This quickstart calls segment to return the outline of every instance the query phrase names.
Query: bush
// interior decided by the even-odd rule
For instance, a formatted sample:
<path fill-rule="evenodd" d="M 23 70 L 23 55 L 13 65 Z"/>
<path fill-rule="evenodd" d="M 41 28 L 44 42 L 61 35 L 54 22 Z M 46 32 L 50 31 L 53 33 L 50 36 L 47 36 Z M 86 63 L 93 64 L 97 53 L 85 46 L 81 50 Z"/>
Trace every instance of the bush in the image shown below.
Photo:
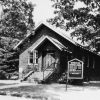
<path fill-rule="evenodd" d="M 7 75 L 8 75 L 5 71 L 1 70 L 0 71 L 0 79 L 3 79 L 1 80 L 6 79 L 7 79 Z"/>
<path fill-rule="evenodd" d="M 5 70 L 9 69 L 9 66 L 5 65 L 1 66 L 0 65 L 0 70 Z"/>
<path fill-rule="evenodd" d="M 11 92 L 11 96 L 20 97 L 22 97 L 22 94 L 17 92 L 13 92 L 12 94 Z"/>
<path fill-rule="evenodd" d="M 6 91 L 0 91 L 0 95 L 6 95 Z"/>
<path fill-rule="evenodd" d="M 13 80 L 17 80 L 19 77 L 19 73 L 16 71 L 17 72 L 9 73 L 10 78 L 9 76 L 9 79 Z"/>
<path fill-rule="evenodd" d="M 25 68 L 22 73 L 23 75 L 24 76 L 30 72 L 30 71 L 34 70 L 33 65 L 31 65 L 33 66 L 29 65 L 26 67 Z"/>
<path fill-rule="evenodd" d="M 58 79 L 58 83 L 64 84 L 63 83 L 65 84 L 67 80 L 67 75 L 65 71 L 61 76 L 59 80 Z"/>

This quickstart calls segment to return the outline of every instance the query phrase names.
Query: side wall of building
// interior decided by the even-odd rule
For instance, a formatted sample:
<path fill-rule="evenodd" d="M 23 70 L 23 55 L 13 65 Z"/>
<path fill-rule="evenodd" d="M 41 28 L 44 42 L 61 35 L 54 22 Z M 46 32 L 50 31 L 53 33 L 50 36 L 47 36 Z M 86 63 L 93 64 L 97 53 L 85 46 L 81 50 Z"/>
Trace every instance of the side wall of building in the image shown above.
<path fill-rule="evenodd" d="M 60 67 L 62 71 L 67 68 L 67 61 L 71 60 L 72 59 L 76 58 L 83 61 L 84 63 L 84 79 L 87 80 L 92 80 L 94 76 L 94 81 L 98 76 L 98 80 L 100 76 L 100 69 L 99 64 L 100 66 L 100 61 L 98 61 L 100 58 L 100 57 L 92 53 L 87 50 L 84 49 L 80 47 L 75 45 L 66 39 L 62 37 L 56 33 L 52 30 L 45 26 L 42 26 L 41 28 L 35 31 L 35 35 L 33 35 L 26 40 L 27 41 L 23 43 L 19 48 L 21 53 L 19 57 L 19 67 L 20 77 L 22 77 L 22 73 L 24 70 L 25 69 L 26 69 L 29 64 L 28 62 L 29 56 L 29 51 L 33 49 L 34 49 L 34 48 L 40 40 L 46 36 L 48 36 L 52 37 L 56 39 L 60 42 L 65 46 L 66 46 L 66 49 L 67 47 L 69 51 L 73 53 L 71 54 L 65 53 L 62 57 L 62 53 L 61 55 L 61 58 L 63 58 L 61 62 L 63 63 L 60 66 Z M 40 59 L 38 60 L 41 60 L 42 59 L 40 55 Z M 42 62 L 38 63 L 41 64 L 41 63 Z M 34 66 L 32 65 L 31 65 L 32 67 Z"/>
<path fill-rule="evenodd" d="M 29 56 L 29 50 L 30 52 L 33 48 L 34 50 L 34 47 L 39 43 L 37 42 L 41 42 L 39 41 L 44 38 L 46 36 L 52 37 L 58 40 L 60 41 L 58 42 L 60 42 L 68 48 L 68 50 L 72 51 L 71 50 L 71 49 L 74 50 L 72 48 L 74 45 L 68 41 L 65 41 L 67 40 L 63 38 L 59 35 L 53 31 L 48 28 L 44 26 L 45 27 L 40 27 L 42 28 L 37 30 L 35 35 L 30 37 L 28 40 L 27 39 L 25 43 L 22 43 L 24 44 L 19 47 L 21 53 L 19 57 L 19 67 L 20 77 L 22 77 L 21 73 L 26 69 L 29 64 L 28 62 Z"/>

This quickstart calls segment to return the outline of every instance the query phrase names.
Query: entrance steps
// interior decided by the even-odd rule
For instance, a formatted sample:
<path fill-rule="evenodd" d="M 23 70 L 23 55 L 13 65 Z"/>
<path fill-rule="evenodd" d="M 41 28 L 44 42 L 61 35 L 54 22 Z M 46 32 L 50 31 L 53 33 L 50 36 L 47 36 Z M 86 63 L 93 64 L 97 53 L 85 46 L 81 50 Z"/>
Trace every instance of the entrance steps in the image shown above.
<path fill-rule="evenodd" d="M 28 80 L 27 79 L 28 77 L 34 73 L 34 71 L 30 71 L 29 73 L 24 76 L 21 80 L 22 81 Z"/>
<path fill-rule="evenodd" d="M 45 70 L 44 72 L 42 71 L 31 71 L 25 76 L 23 81 L 26 81 L 32 83 L 57 83 L 55 82 L 60 83 L 66 82 L 66 73 L 65 72 L 63 73 L 57 73 L 57 71 L 55 70 Z"/>
<path fill-rule="evenodd" d="M 35 72 L 28 77 L 27 80 L 27 81 L 32 82 L 40 82 L 47 79 L 52 73 L 52 71 L 48 71 L 42 72 L 44 71 L 38 71 L 40 72 Z"/>

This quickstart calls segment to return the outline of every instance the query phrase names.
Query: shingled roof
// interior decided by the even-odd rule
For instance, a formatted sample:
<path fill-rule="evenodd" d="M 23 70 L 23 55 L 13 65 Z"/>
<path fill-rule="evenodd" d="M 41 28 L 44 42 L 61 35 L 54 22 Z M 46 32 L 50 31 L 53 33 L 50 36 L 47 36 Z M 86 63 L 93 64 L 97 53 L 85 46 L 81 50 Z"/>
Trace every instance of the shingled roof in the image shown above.
<path fill-rule="evenodd" d="M 36 30 L 38 30 L 42 25 L 43 27 L 43 25 L 47 27 L 62 37 L 69 41 L 73 44 L 82 48 L 95 54 L 100 56 L 99 54 L 95 53 L 94 52 L 90 50 L 85 48 L 85 47 L 81 45 L 77 42 L 75 41 L 71 38 L 72 37 L 67 36 L 73 32 L 76 32 L 74 31 L 76 30 L 72 29 L 68 31 L 62 30 L 61 29 L 49 24 L 50 23 L 44 22 L 39 23 L 36 27 L 35 26 L 34 33 L 29 34 L 15 46 L 14 49 L 15 50 L 29 37 L 32 35 L 34 35 Z"/>
<path fill-rule="evenodd" d="M 64 31 L 62 29 L 62 31 L 54 26 L 49 24 L 46 22 L 42 22 L 40 23 L 35 27 L 34 32 L 37 30 L 39 29 L 37 28 L 39 28 L 43 25 L 44 25 L 58 34 L 69 41 L 75 45 L 77 45 L 77 43 L 72 39 L 67 36 L 67 34 L 69 34 L 75 31 L 76 30 Z M 25 40 L 33 34 L 32 32 L 31 34 L 29 34 L 15 46 L 14 49 L 15 49 L 21 45 Z"/>

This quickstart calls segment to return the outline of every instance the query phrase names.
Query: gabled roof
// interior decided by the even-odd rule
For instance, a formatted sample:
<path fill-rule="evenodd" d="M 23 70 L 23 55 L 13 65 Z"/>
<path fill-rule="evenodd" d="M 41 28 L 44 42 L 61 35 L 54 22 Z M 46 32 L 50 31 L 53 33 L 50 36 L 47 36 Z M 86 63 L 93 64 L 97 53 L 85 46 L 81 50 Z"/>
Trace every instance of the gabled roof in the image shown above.
<path fill-rule="evenodd" d="M 53 38 L 48 36 L 44 36 L 44 37 L 39 39 L 36 44 L 31 50 L 31 52 L 35 49 L 36 49 L 46 40 L 48 40 L 53 44 L 60 50 L 63 51 L 61 50 L 65 50 L 70 53 L 71 53 L 68 49 L 67 47 L 66 47 L 61 43 L 57 40 Z"/>
<path fill-rule="evenodd" d="M 77 61 L 82 63 L 84 62 L 76 58 L 73 59 L 67 62 L 69 63 L 75 61 Z"/>
<path fill-rule="evenodd" d="M 34 31 L 34 34 L 36 30 L 37 30 L 43 25 L 47 27 L 55 32 L 61 36 L 69 41 L 75 45 L 77 45 L 77 43 L 66 35 L 69 34 L 75 31 L 76 30 L 65 31 L 61 30 L 58 28 L 54 26 L 49 24 L 50 23 L 44 22 L 39 23 L 35 28 Z M 18 43 L 14 48 L 15 49 L 19 46 L 31 35 L 33 34 L 28 34 L 25 38 Z"/>
<path fill-rule="evenodd" d="M 100 56 L 99 54 L 95 53 L 92 51 L 85 48 L 77 42 L 76 42 L 72 39 L 69 37 L 67 36 L 73 32 L 76 32 L 74 31 L 76 30 L 72 29 L 68 31 L 62 30 L 61 29 L 49 24 L 50 23 L 45 22 L 41 22 L 35 27 L 34 31 L 34 33 L 29 34 L 15 46 L 14 49 L 15 50 L 28 38 L 32 35 L 36 34 L 35 31 L 39 29 L 40 27 L 44 25 L 45 26 L 47 27 L 59 35 L 67 40 L 73 44 L 82 48 L 95 54 L 99 56 Z"/>
<path fill-rule="evenodd" d="M 42 26 L 43 25 L 44 25 L 58 34 L 69 41 L 76 45 L 78 44 L 72 39 L 68 37 L 68 33 L 69 34 L 75 31 L 74 29 L 68 30 L 70 31 L 61 30 L 61 29 L 49 24 L 50 23 L 44 22 L 40 22 L 42 23 L 39 23 L 35 29 L 35 30 L 39 30 L 37 29 Z"/>

